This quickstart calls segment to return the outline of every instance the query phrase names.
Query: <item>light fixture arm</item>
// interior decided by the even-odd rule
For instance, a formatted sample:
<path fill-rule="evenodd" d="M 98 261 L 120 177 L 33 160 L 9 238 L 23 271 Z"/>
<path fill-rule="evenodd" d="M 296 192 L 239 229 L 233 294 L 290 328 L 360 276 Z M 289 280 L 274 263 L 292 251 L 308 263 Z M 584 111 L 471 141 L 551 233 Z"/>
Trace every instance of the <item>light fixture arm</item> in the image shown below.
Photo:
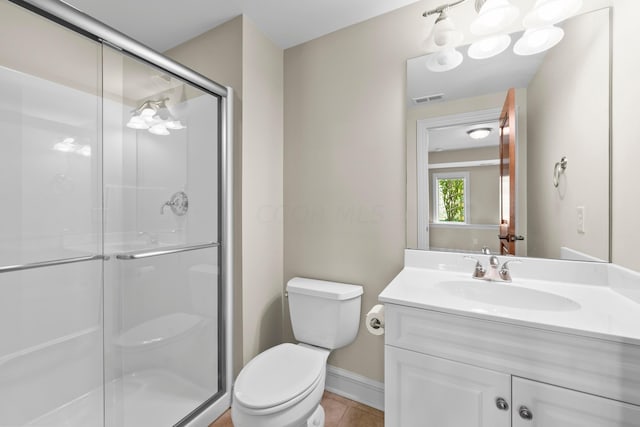
<path fill-rule="evenodd" d="M 479 13 L 482 7 L 486 2 L 488 0 L 475 0 L 475 11 Z"/>
<path fill-rule="evenodd" d="M 169 101 L 170 98 L 166 97 L 158 100 L 147 100 L 142 103 L 139 107 L 131 111 L 132 114 L 136 114 L 140 113 L 143 109 L 147 107 L 156 110 L 168 101 Z"/>
<path fill-rule="evenodd" d="M 459 0 L 454 2 L 446 4 L 439 6 L 434 9 L 424 12 L 422 16 L 427 17 L 432 15 L 439 14 L 439 15 L 445 12 L 450 8 L 457 6 L 467 1 L 468 0 Z M 476 0 L 476 6 L 477 8 L 477 3 L 478 1 L 482 1 L 484 3 L 485 0 L 480 0 Z"/>

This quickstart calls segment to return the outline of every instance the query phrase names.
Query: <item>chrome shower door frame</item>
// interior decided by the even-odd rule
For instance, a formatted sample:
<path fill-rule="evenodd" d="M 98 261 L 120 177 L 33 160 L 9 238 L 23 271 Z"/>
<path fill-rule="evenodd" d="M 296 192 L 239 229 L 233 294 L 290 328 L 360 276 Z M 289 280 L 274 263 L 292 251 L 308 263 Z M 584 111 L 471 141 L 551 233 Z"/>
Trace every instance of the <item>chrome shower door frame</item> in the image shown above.
<path fill-rule="evenodd" d="M 184 418 L 177 426 L 206 426 L 230 407 L 233 378 L 233 199 L 233 89 L 219 84 L 183 65 L 178 63 L 61 1 L 55 0 L 7 0 L 45 17 L 94 40 L 98 41 L 161 69 L 210 94 L 220 98 L 220 157 L 219 161 L 220 195 L 219 206 L 220 230 L 219 245 L 221 272 L 220 334 L 223 345 L 219 355 L 221 361 L 220 378 L 220 392 L 207 401 L 198 409 Z M 12 269 L 30 268 L 32 266 L 11 266 Z M 84 261 L 84 259 L 72 259 L 65 262 Z"/>

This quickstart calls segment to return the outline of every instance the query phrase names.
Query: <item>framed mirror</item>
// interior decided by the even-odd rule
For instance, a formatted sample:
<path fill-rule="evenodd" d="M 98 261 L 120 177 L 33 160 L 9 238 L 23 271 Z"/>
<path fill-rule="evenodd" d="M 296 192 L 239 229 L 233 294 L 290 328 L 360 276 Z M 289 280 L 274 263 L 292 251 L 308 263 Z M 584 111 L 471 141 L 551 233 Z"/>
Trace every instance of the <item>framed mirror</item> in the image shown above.
<path fill-rule="evenodd" d="M 474 59 L 468 56 L 469 45 L 456 48 L 465 57 L 460 65 L 448 71 L 434 70 L 430 54 L 407 60 L 407 240 L 409 248 L 461 252 L 487 252 L 531 257 L 610 262 L 611 208 L 611 8 L 603 8 L 578 15 L 557 25 L 565 31 L 562 40 L 551 49 L 537 54 L 519 55 L 514 53 L 513 44 L 522 36 L 522 32 L 511 33 L 511 46 L 500 54 L 489 59 Z M 513 97 L 509 123 L 504 123 L 508 94 Z M 508 139 L 513 139 L 512 151 L 508 153 Z"/>

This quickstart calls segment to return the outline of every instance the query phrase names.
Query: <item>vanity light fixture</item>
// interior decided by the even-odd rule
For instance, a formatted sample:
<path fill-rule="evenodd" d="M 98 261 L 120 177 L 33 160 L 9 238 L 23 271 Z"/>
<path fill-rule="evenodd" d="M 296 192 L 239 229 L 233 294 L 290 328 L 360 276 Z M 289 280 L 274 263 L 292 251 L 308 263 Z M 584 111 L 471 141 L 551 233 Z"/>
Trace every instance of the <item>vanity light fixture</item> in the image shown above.
<path fill-rule="evenodd" d="M 451 3 L 445 4 L 423 13 L 423 17 L 428 17 L 434 15 L 438 15 L 432 27 L 423 44 L 424 50 L 435 51 L 448 49 L 459 45 L 463 39 L 463 33 L 456 29 L 455 25 L 448 14 L 449 10 L 454 7 L 465 2 L 467 0 L 458 0 Z"/>
<path fill-rule="evenodd" d="M 550 49 L 564 38 L 564 30 L 553 25 L 574 15 L 582 6 L 582 0 L 536 0 L 534 8 L 527 14 L 523 22 L 526 29 L 523 35 L 515 44 L 513 50 L 518 55 L 534 55 Z M 473 34 L 488 36 L 471 44 L 467 51 L 469 57 L 477 60 L 490 58 L 501 53 L 511 45 L 511 35 L 502 33 L 519 16 L 519 9 L 508 0 L 475 0 L 475 9 L 478 15 L 469 28 Z M 422 13 L 424 17 L 438 15 L 431 32 L 423 44 L 426 50 L 434 52 L 427 57 L 426 66 L 430 71 L 439 72 L 452 70 L 461 64 L 464 58 L 456 49 L 463 39 L 463 33 L 456 29 L 448 13 L 450 9 L 463 3 L 468 0 L 458 0 Z"/>
<path fill-rule="evenodd" d="M 488 128 L 484 127 L 486 128 L 481 128 L 471 129 L 466 132 L 470 138 L 477 140 L 487 138 L 490 134 L 492 132 L 492 128 Z"/>
<path fill-rule="evenodd" d="M 91 157 L 91 146 L 87 145 L 80 144 L 76 142 L 75 138 L 71 137 L 66 137 L 60 141 L 56 142 L 52 148 L 53 150 L 65 153 L 71 153 L 80 155 L 84 157 Z"/>
<path fill-rule="evenodd" d="M 564 36 L 564 29 L 551 25 L 530 29 L 526 30 L 521 38 L 516 43 L 514 46 L 514 52 L 518 55 L 524 56 L 538 54 L 551 48 L 560 42 Z"/>
<path fill-rule="evenodd" d="M 562 21 L 575 14 L 582 6 L 582 0 L 536 0 L 534 7 L 525 17 L 523 21 L 524 28 L 531 28 L 542 27 L 555 24 Z"/>
<path fill-rule="evenodd" d="M 149 100 L 145 101 L 136 109 L 132 111 L 132 115 L 126 126 L 133 129 L 140 130 L 147 130 L 151 133 L 157 135 L 170 135 L 169 129 L 174 130 L 184 129 L 186 127 L 177 119 L 172 115 L 166 104 L 169 98 L 164 98 L 159 100 Z"/>
<path fill-rule="evenodd" d="M 426 59 L 426 68 L 433 72 L 442 72 L 451 70 L 459 66 L 463 61 L 463 55 L 453 47 L 445 50 L 439 51 L 429 55 Z"/>
<path fill-rule="evenodd" d="M 439 15 L 435 22 L 431 34 L 426 39 L 423 47 L 429 50 L 441 50 L 450 48 L 459 45 L 463 39 L 463 33 L 457 30 L 451 18 L 447 15 L 446 11 L 442 11 Z"/>
<path fill-rule="evenodd" d="M 519 9 L 507 0 L 476 0 L 476 9 L 478 12 L 478 16 L 471 24 L 470 29 L 472 33 L 479 35 L 493 34 L 504 30 L 508 26 L 519 16 Z"/>
<path fill-rule="evenodd" d="M 451 8 L 463 3 L 467 0 L 459 0 L 454 2 L 442 5 L 434 9 L 423 13 L 423 17 L 428 17 L 432 15 L 438 15 L 430 33 L 422 46 L 427 50 L 436 51 L 426 58 L 426 66 L 430 71 L 437 72 L 442 72 L 451 70 L 459 66 L 463 61 L 463 55 L 454 48 L 461 43 L 463 39 L 463 33 L 457 30 L 453 22 L 447 13 Z"/>
<path fill-rule="evenodd" d="M 477 59 L 486 59 L 498 55 L 508 48 L 511 43 L 511 37 L 507 34 L 500 34 L 498 35 L 490 36 L 482 39 L 470 45 L 467 53 L 470 58 Z"/>

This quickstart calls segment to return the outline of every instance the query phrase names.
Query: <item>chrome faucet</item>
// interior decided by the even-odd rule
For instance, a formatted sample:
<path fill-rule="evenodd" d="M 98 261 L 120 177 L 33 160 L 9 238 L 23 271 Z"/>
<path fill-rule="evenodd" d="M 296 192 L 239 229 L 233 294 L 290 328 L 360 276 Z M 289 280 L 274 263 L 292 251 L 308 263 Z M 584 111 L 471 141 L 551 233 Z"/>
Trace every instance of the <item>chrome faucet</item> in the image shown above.
<path fill-rule="evenodd" d="M 521 263 L 522 261 L 515 259 L 511 259 L 503 263 L 498 273 L 501 280 L 505 282 L 512 282 L 512 278 L 508 266 L 509 263 Z"/>
<path fill-rule="evenodd" d="M 469 256 L 466 256 L 463 258 L 475 261 L 476 263 L 474 270 L 472 274 L 472 278 L 476 279 L 480 279 L 484 278 L 486 271 L 479 260 L 473 257 Z"/>
<path fill-rule="evenodd" d="M 479 260 L 473 257 L 465 256 L 465 258 L 476 262 L 472 276 L 472 278 L 482 280 L 491 281 L 512 282 L 512 278 L 508 267 L 509 263 L 519 263 L 522 261 L 515 259 L 511 259 L 504 262 L 501 267 L 498 257 L 492 254 L 489 258 L 489 263 L 487 269 L 484 268 Z"/>

